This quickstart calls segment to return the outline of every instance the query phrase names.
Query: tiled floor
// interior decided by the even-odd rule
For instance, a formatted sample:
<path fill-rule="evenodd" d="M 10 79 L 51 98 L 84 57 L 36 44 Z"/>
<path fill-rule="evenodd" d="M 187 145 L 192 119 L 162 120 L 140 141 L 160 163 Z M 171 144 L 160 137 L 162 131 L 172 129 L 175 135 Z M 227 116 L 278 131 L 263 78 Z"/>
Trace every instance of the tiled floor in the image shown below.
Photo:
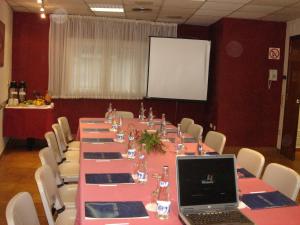
<path fill-rule="evenodd" d="M 46 144 L 42 142 L 37 143 L 36 147 L 30 151 L 25 148 L 25 142 L 19 141 L 10 141 L 6 149 L 0 158 L 0 178 L 1 182 L 0 189 L 0 225 L 6 225 L 5 212 L 6 205 L 10 198 L 12 198 L 17 192 L 26 191 L 30 192 L 34 200 L 38 213 L 40 219 L 41 225 L 48 225 L 45 216 L 43 208 L 37 188 L 34 177 L 35 170 L 40 166 L 40 160 L 39 162 L 38 151 Z M 274 148 L 257 148 L 266 158 L 266 164 L 270 162 L 277 162 L 288 166 L 294 169 L 300 173 L 300 153 L 298 150 L 295 162 L 282 157 Z M 224 153 L 237 153 L 240 148 L 238 147 L 226 147 Z"/>

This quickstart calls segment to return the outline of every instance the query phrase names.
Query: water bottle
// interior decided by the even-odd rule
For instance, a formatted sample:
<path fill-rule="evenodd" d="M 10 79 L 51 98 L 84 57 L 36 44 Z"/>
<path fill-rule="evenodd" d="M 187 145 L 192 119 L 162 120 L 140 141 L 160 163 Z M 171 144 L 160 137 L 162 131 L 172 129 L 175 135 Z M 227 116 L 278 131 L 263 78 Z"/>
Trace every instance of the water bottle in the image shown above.
<path fill-rule="evenodd" d="M 165 114 L 162 114 L 161 124 L 160 129 L 161 136 L 162 138 L 166 138 L 166 123 Z"/>
<path fill-rule="evenodd" d="M 147 176 L 148 178 L 146 168 L 145 151 L 145 144 L 142 144 L 142 148 L 139 155 L 138 164 L 137 175 L 137 179 L 138 183 L 146 183 L 147 181 Z"/>
<path fill-rule="evenodd" d="M 181 125 L 180 122 L 177 126 L 177 136 L 180 136 L 182 131 L 181 130 Z"/>
<path fill-rule="evenodd" d="M 170 211 L 170 207 L 171 203 L 169 193 L 169 170 L 168 166 L 163 166 L 163 170 L 161 179 L 159 185 L 159 191 L 157 199 L 157 217 L 160 219 L 168 219 Z"/>
<path fill-rule="evenodd" d="M 130 140 L 128 144 L 127 157 L 127 158 L 132 160 L 135 159 L 136 152 L 135 145 L 134 141 L 132 140 Z"/>
<path fill-rule="evenodd" d="M 152 107 L 149 108 L 148 121 L 148 126 L 151 128 L 154 124 L 153 120 L 154 116 L 153 117 Z"/>
<path fill-rule="evenodd" d="M 182 152 L 180 151 L 183 150 L 184 146 L 184 138 L 182 133 L 181 130 L 175 139 L 176 151 L 178 153 Z"/>
<path fill-rule="evenodd" d="M 143 121 L 145 118 L 145 111 L 147 110 L 144 109 L 143 102 L 141 102 L 141 104 L 139 114 L 139 119 Z"/>
<path fill-rule="evenodd" d="M 198 155 L 202 155 L 204 151 L 203 152 L 203 148 L 202 135 L 199 135 L 198 140 L 198 146 L 197 147 Z"/>
<path fill-rule="evenodd" d="M 106 117 L 108 123 L 112 123 L 112 103 L 109 103 L 109 106 L 107 110 Z"/>

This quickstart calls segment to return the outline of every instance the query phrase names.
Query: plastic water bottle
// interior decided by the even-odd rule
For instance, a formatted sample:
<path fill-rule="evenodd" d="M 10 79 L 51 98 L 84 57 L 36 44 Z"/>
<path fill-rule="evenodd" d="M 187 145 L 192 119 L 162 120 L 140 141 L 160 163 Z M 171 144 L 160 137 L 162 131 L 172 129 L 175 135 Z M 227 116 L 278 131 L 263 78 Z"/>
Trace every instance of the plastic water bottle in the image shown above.
<path fill-rule="evenodd" d="M 169 192 L 169 170 L 168 166 L 163 166 L 163 170 L 161 179 L 159 185 L 159 191 L 157 199 L 157 217 L 160 219 L 168 219 L 170 211 L 170 206 L 171 204 Z"/>
<path fill-rule="evenodd" d="M 149 108 L 148 121 L 148 126 L 151 128 L 154 124 L 153 120 L 154 116 L 153 117 L 152 107 Z"/>
<path fill-rule="evenodd" d="M 202 135 L 199 135 L 198 140 L 198 146 L 197 147 L 198 155 L 202 155 L 204 151 L 203 152 L 203 148 Z"/>
<path fill-rule="evenodd" d="M 132 140 L 130 140 L 128 144 L 127 157 L 127 158 L 133 160 L 131 159 L 135 159 L 136 154 L 136 150 L 134 141 Z"/>
<path fill-rule="evenodd" d="M 145 112 L 146 110 L 144 108 L 143 102 L 141 102 L 140 110 L 139 115 L 139 119 L 143 121 L 145 118 Z"/>
<path fill-rule="evenodd" d="M 161 124 L 160 129 L 161 137 L 164 138 L 166 137 L 166 123 L 165 114 L 162 114 Z"/>
<path fill-rule="evenodd" d="M 145 154 L 145 144 L 142 144 L 142 148 L 139 155 L 138 161 L 137 178 L 138 183 L 146 183 L 147 181 L 148 176 L 147 175 L 146 165 Z"/>
<path fill-rule="evenodd" d="M 109 103 L 109 106 L 107 110 L 106 117 L 108 118 L 106 118 L 108 123 L 112 123 L 112 103 Z"/>
<path fill-rule="evenodd" d="M 181 124 L 178 124 L 177 127 L 177 136 L 180 136 L 182 131 L 181 130 Z"/>

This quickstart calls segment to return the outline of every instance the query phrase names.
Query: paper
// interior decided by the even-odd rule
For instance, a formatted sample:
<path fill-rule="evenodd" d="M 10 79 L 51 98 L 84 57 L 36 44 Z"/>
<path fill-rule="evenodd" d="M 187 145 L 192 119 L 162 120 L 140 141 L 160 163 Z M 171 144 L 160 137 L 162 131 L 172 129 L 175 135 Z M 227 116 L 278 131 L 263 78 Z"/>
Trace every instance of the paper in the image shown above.
<path fill-rule="evenodd" d="M 109 173 L 107 174 L 87 174 L 85 175 L 86 183 L 89 184 L 119 184 L 130 183 L 134 183 L 134 181 L 130 173 Z"/>
<path fill-rule="evenodd" d="M 249 208 L 254 209 L 262 209 L 269 208 L 282 207 L 293 206 L 297 205 L 295 202 L 281 193 L 277 191 L 273 192 L 255 193 L 249 194 L 245 194 L 241 196 L 241 201 L 243 201 Z"/>
<path fill-rule="evenodd" d="M 251 173 L 245 169 L 243 168 L 238 168 L 237 170 L 238 178 L 255 178 L 255 176 Z"/>
<path fill-rule="evenodd" d="M 113 143 L 113 138 L 82 138 L 81 140 L 82 142 L 93 143 Z"/>
<path fill-rule="evenodd" d="M 83 128 L 83 132 L 95 133 L 96 132 L 109 132 L 109 129 L 107 128 Z"/>
<path fill-rule="evenodd" d="M 97 218 L 101 219 L 108 218 L 147 218 L 148 216 L 147 212 L 142 202 L 138 201 L 127 201 L 125 202 L 86 202 L 85 205 L 85 217 L 88 219 Z"/>
<path fill-rule="evenodd" d="M 84 152 L 84 159 L 101 159 L 105 160 L 110 159 L 122 159 L 122 156 L 120 152 Z"/>

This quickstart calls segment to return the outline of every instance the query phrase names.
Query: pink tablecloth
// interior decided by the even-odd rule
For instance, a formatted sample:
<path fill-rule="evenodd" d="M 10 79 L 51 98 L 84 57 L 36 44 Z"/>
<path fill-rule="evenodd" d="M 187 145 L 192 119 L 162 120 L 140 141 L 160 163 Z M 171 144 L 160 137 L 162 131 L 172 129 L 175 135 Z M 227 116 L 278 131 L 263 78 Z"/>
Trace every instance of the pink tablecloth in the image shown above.
<path fill-rule="evenodd" d="M 170 143 L 166 143 L 167 149 L 167 154 L 153 153 L 147 156 L 148 180 L 147 184 L 122 184 L 115 186 L 86 185 L 85 180 L 85 173 L 103 173 L 126 172 L 131 173 L 133 169 L 133 161 L 127 159 L 106 161 L 87 160 L 83 159 L 83 152 L 110 152 L 114 151 L 118 152 L 125 153 L 127 144 L 112 143 L 102 144 L 81 143 L 81 144 L 80 171 L 80 177 L 78 199 L 78 211 L 77 224 L 84 225 L 114 224 L 127 223 L 132 225 L 137 224 L 170 224 L 175 225 L 181 223 L 178 217 L 176 186 L 176 179 L 175 162 L 176 154 L 174 148 L 174 144 Z M 137 219 L 86 219 L 84 203 L 88 201 L 142 201 L 145 205 L 150 202 L 151 196 L 151 192 L 156 188 L 156 181 L 152 176 L 153 173 L 160 173 L 163 165 L 168 165 L 170 173 L 170 184 L 171 208 L 171 212 L 168 220 L 161 220 L 155 217 L 155 213 L 149 212 L 149 218 Z M 241 210 L 258 225 L 300 225 L 300 206 L 295 207 L 291 207 L 259 210 L 251 210 L 247 208 Z M 248 179 L 240 179 L 238 183 L 242 194 L 258 191 L 272 191 L 272 188 L 258 179 L 254 178 Z M 83 128 L 110 128 L 110 124 L 100 123 L 92 124 L 80 123 L 80 138 L 95 137 L 101 138 L 108 137 L 114 138 L 116 133 L 110 132 L 97 132 L 93 133 L 83 132 Z M 129 123 L 134 125 L 140 129 L 145 129 L 146 125 L 138 122 L 137 120 L 124 120 L 124 128 L 127 128 Z M 196 143 L 186 144 L 188 152 L 196 150 Z M 83 120 L 94 120 L 92 119 L 80 119 Z"/>

